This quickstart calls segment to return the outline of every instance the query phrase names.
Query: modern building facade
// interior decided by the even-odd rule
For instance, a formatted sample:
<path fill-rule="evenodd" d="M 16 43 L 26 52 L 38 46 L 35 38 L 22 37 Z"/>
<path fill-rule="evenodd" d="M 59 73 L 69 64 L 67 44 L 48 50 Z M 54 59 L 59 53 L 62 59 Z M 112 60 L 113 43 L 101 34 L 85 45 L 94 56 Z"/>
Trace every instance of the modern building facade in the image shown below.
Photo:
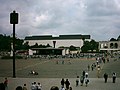
<path fill-rule="evenodd" d="M 48 47 L 47 50 L 60 50 L 62 53 L 61 52 L 62 55 L 70 53 L 69 52 L 69 51 L 68 47 L 73 46 L 77 47 L 78 48 L 78 52 L 80 52 L 81 48 L 83 45 L 83 40 L 90 40 L 90 35 L 84 35 L 79 34 L 75 35 L 59 35 L 58 37 L 54 37 L 51 35 L 36 36 L 26 36 L 24 40 L 24 44 L 25 43 L 27 42 L 29 45 L 30 46 L 35 45 L 37 43 L 39 45 L 47 45 L 48 44 L 53 47 L 49 48 Z M 42 48 L 41 49 L 39 48 L 39 50 L 38 52 L 40 53 L 41 50 L 46 50 L 46 49 Z M 32 49 L 32 52 L 34 50 L 38 50 L 36 49 Z M 63 47 L 62 48 L 62 49 L 59 48 Z"/>

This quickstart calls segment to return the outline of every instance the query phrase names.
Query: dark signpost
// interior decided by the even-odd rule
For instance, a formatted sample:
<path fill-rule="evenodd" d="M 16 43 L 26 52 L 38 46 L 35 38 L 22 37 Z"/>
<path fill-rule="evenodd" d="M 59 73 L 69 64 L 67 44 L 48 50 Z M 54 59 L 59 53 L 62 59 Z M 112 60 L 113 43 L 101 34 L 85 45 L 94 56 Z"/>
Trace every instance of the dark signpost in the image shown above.
<path fill-rule="evenodd" d="M 10 12 L 10 24 L 13 24 L 13 78 L 17 77 L 16 76 L 15 71 L 15 24 L 18 24 L 18 12 L 17 14 L 14 10 L 11 14 Z"/>
<path fill-rule="evenodd" d="M 55 49 L 56 41 L 53 41 L 53 45 Z"/>

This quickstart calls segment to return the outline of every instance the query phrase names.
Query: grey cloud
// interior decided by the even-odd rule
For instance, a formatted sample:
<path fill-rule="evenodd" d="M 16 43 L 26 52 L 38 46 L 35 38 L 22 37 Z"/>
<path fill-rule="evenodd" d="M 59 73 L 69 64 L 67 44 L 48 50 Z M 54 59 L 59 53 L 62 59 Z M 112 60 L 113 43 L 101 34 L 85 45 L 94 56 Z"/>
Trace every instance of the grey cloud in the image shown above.
<path fill-rule="evenodd" d="M 120 22 L 119 23 L 120 16 L 119 7 L 117 7 L 115 2 L 114 1 L 114 0 L 69 0 L 1 0 L 0 3 L 0 7 L 1 5 L 0 11 L 2 11 L 2 13 L 0 13 L 0 33 L 11 33 L 12 27 L 13 26 L 9 24 L 9 13 L 15 10 L 20 14 L 20 18 L 19 23 L 16 28 L 16 33 L 19 33 L 18 36 L 23 38 L 27 35 L 50 34 L 56 35 L 63 34 L 78 34 L 76 33 L 83 34 L 90 34 L 94 39 L 101 40 L 105 40 L 112 37 L 113 35 L 114 37 L 120 34 L 119 28 Z"/>

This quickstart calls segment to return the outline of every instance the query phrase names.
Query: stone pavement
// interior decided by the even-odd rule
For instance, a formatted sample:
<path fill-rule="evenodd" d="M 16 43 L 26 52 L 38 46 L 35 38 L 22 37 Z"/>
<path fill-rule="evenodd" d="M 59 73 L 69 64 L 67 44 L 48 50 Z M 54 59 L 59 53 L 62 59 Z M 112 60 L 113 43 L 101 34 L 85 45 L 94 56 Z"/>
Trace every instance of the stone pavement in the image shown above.
<path fill-rule="evenodd" d="M 17 78 L 12 78 L 8 75 L 10 74 L 3 71 L 9 71 L 11 61 L 10 64 L 8 60 L 6 65 L 5 62 L 6 61 L 1 61 L 0 71 L 1 76 L 0 77 L 0 82 L 3 82 L 4 80 L 4 76 L 9 76 L 8 78 L 9 82 L 8 86 L 8 90 L 16 90 L 14 89 L 18 86 L 23 86 L 23 84 L 27 84 L 27 86 L 28 90 L 30 90 L 31 84 L 33 82 L 40 82 L 42 85 L 42 90 L 50 90 L 51 86 L 58 86 L 60 89 L 61 85 L 60 84 L 61 78 L 50 78 L 40 77 L 42 78 L 36 77 L 29 77 L 26 75 L 26 71 L 29 71 L 29 69 L 33 68 L 41 70 L 40 67 L 43 69 L 44 67 L 41 66 L 47 65 L 50 69 L 50 65 L 52 65 L 51 69 L 52 68 L 54 64 L 54 68 L 57 70 L 62 67 L 62 71 L 64 67 L 65 68 L 69 68 L 69 71 L 72 72 L 77 69 L 79 70 L 76 70 L 80 72 L 78 73 L 80 76 L 82 68 L 85 68 L 88 64 L 88 63 L 92 63 L 95 61 L 89 61 L 89 62 L 85 60 L 84 62 L 82 61 L 77 60 L 72 62 L 72 65 L 65 64 L 63 68 L 63 65 L 56 65 L 54 62 L 50 61 L 46 63 L 43 64 L 43 62 L 39 62 L 39 60 L 35 62 L 30 60 L 28 64 L 28 61 L 23 61 L 27 63 L 24 63 L 24 65 L 22 60 L 22 62 L 18 60 L 19 64 L 19 66 L 17 70 L 17 73 L 22 75 L 22 77 L 18 76 Z M 77 75 L 73 76 L 71 76 L 68 78 L 71 84 L 71 86 L 73 89 L 74 90 L 120 90 L 120 69 L 119 71 L 120 65 L 120 60 L 114 61 L 112 58 L 109 63 L 103 64 L 101 64 L 102 69 L 100 73 L 101 73 L 101 78 L 96 78 L 96 70 L 92 71 L 89 72 L 90 82 L 87 88 L 84 84 L 84 86 L 80 86 L 80 84 L 77 88 L 75 84 L 76 78 L 73 78 Z M 117 78 L 118 76 L 116 83 L 112 83 L 112 81 L 111 76 L 113 71 L 117 73 Z M 108 83 L 104 83 L 103 75 L 106 71 L 109 75 Z M 72 67 L 76 67 L 77 65 L 78 67 L 78 68 L 73 69 L 75 68 Z M 27 66 L 27 68 L 22 68 L 25 66 Z M 79 67 L 80 66 L 83 66 L 79 69 L 78 69 Z M 31 65 L 33 66 L 34 64 L 34 67 L 31 67 Z M 86 63 L 86 66 L 85 65 L 84 63 Z M 50 75 L 49 73 L 48 76 Z M 4 66 L 3 64 L 4 62 Z M 29 63 L 29 67 L 28 66 Z M 39 69 L 38 67 L 39 65 Z M 84 65 L 85 67 L 83 67 Z M 23 70 L 23 74 L 22 72 Z M 64 72 L 66 72 L 65 70 Z M 71 75 L 73 75 L 72 73 Z M 64 77 L 63 75 L 62 77 Z M 6 68 L 3 68 L 4 67 Z"/>
<path fill-rule="evenodd" d="M 61 85 L 60 84 L 61 78 L 8 78 L 9 82 L 8 86 L 8 90 L 16 90 L 14 89 L 18 86 L 24 86 L 22 85 L 26 83 L 27 85 L 28 90 L 32 90 L 29 88 L 31 87 L 31 83 L 34 82 L 40 82 L 42 85 L 42 90 L 50 90 L 50 87 L 53 86 L 58 86 L 60 88 Z M 85 85 L 76 87 L 75 82 L 76 78 L 68 78 L 71 84 L 70 86 L 74 89 L 72 90 L 120 90 L 120 78 L 117 78 L 116 83 L 112 83 L 112 79 L 110 78 L 109 78 L 107 83 L 104 83 L 104 79 L 102 78 L 90 78 L 90 82 L 88 86 L 86 87 Z M 4 78 L 2 77 L 0 77 L 0 81 L 4 81 Z"/>

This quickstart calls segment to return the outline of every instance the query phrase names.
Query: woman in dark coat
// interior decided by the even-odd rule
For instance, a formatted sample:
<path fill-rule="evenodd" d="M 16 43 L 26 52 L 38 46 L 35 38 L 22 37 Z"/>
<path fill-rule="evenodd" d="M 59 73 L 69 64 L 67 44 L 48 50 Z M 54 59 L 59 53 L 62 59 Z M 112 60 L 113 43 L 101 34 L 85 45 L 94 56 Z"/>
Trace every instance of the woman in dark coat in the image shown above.
<path fill-rule="evenodd" d="M 69 88 L 70 83 L 67 78 L 65 82 L 66 86 L 66 89 L 68 90 Z"/>
<path fill-rule="evenodd" d="M 104 75 L 105 83 L 107 83 L 108 75 L 106 72 Z"/>
<path fill-rule="evenodd" d="M 65 82 L 63 77 L 61 81 L 61 86 L 64 87 Z"/>

